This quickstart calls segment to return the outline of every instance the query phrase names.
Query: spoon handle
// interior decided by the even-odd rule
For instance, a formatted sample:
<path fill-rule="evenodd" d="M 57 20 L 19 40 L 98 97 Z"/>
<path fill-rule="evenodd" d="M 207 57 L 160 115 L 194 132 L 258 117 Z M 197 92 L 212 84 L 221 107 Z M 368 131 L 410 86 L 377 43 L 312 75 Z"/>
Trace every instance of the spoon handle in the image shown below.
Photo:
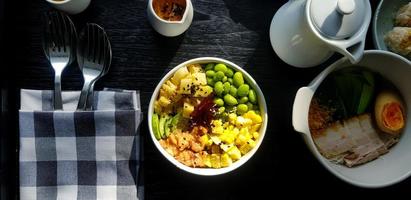
<path fill-rule="evenodd" d="M 86 102 L 88 94 L 89 89 L 90 87 L 91 81 L 85 81 L 80 95 L 78 104 L 77 109 L 78 110 L 85 110 L 86 108 Z"/>
<path fill-rule="evenodd" d="M 93 110 L 94 96 L 94 88 L 96 81 L 93 81 L 91 84 L 87 94 L 86 106 L 86 110 L 91 111 L 89 110 Z"/>
<path fill-rule="evenodd" d="M 61 74 L 57 74 L 55 75 L 54 84 L 54 110 L 62 110 L 63 108 L 62 103 L 62 99 L 61 82 Z"/>

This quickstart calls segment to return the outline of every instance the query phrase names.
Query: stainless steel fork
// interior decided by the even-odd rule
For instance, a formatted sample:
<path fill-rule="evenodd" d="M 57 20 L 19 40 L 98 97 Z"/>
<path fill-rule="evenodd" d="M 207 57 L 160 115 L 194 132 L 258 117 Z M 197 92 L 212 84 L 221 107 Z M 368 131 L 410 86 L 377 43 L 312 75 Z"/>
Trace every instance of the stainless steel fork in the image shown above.
<path fill-rule="evenodd" d="M 45 23 L 43 37 L 43 49 L 46 56 L 49 60 L 53 68 L 55 73 L 54 84 L 54 110 L 62 110 L 63 108 L 61 88 L 61 76 L 63 71 L 66 67 L 68 65 L 75 60 L 75 55 L 73 52 L 75 49 L 76 41 L 77 37 L 75 27 L 74 25 L 68 16 L 60 12 L 54 11 L 45 14 L 44 17 Z"/>
<path fill-rule="evenodd" d="M 93 88 L 91 88 L 96 80 L 104 74 L 105 67 L 107 66 L 108 62 L 111 62 L 111 57 L 109 60 L 107 56 L 111 56 L 110 44 L 107 36 L 103 28 L 96 24 L 92 23 L 88 23 L 80 35 L 79 40 L 77 51 L 78 62 L 81 70 L 83 74 L 84 84 L 80 96 L 77 108 L 77 110 L 86 110 L 87 98 L 89 92 L 93 93 Z"/>

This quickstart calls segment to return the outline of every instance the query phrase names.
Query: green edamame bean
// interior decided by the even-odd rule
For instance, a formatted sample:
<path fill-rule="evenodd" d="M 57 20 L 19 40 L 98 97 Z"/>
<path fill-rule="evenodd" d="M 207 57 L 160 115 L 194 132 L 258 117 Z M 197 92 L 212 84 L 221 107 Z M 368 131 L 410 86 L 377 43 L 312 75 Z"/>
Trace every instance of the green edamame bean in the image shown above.
<path fill-rule="evenodd" d="M 224 76 L 222 80 L 222 82 L 227 82 L 228 79 L 227 76 Z"/>
<path fill-rule="evenodd" d="M 240 97 L 244 97 L 248 95 L 250 90 L 249 85 L 247 84 L 243 84 L 240 86 L 239 87 L 237 91 L 237 95 Z"/>
<path fill-rule="evenodd" d="M 249 102 L 245 105 L 247 105 L 249 110 L 253 110 L 254 109 L 254 105 L 250 102 Z"/>
<path fill-rule="evenodd" d="M 228 68 L 227 69 L 225 73 L 226 76 L 230 78 L 232 77 L 234 73 L 232 69 Z"/>
<path fill-rule="evenodd" d="M 223 72 L 219 71 L 215 73 L 214 78 L 215 81 L 221 81 L 224 77 L 225 76 Z"/>
<path fill-rule="evenodd" d="M 229 82 L 225 82 L 224 85 L 224 94 L 228 94 L 230 92 L 231 86 Z"/>
<path fill-rule="evenodd" d="M 224 74 L 227 70 L 227 66 L 224 64 L 220 63 L 214 66 L 214 70 L 218 72 L 219 71 L 223 72 Z"/>
<path fill-rule="evenodd" d="M 215 64 L 213 63 L 208 63 L 205 68 L 205 71 L 212 70 L 213 69 Z"/>
<path fill-rule="evenodd" d="M 220 81 L 219 81 L 215 83 L 214 88 L 214 92 L 219 96 L 221 96 L 224 91 L 224 87 L 222 82 Z"/>
<path fill-rule="evenodd" d="M 254 104 L 257 103 L 257 96 L 254 90 L 252 89 L 251 89 L 248 94 L 249 101 Z"/>
<path fill-rule="evenodd" d="M 238 103 L 237 99 L 232 96 L 233 95 L 227 94 L 224 96 L 224 101 L 227 105 L 234 106 L 232 105 L 237 105 Z"/>
<path fill-rule="evenodd" d="M 239 101 L 240 104 L 244 104 L 248 102 L 248 97 L 246 96 L 244 96 L 240 98 Z"/>
<path fill-rule="evenodd" d="M 232 78 L 228 78 L 227 81 L 228 82 L 231 84 L 233 84 L 233 79 Z"/>
<path fill-rule="evenodd" d="M 213 78 L 207 78 L 207 84 L 210 86 L 214 86 L 215 82 L 214 82 Z"/>
<path fill-rule="evenodd" d="M 225 111 L 225 107 L 221 107 L 218 109 L 218 113 L 223 113 Z"/>
<path fill-rule="evenodd" d="M 248 110 L 248 106 L 245 104 L 239 104 L 237 107 L 237 113 L 240 115 L 246 113 Z"/>
<path fill-rule="evenodd" d="M 243 76 L 241 72 L 236 72 L 233 77 L 233 84 L 237 87 L 239 87 L 244 84 L 244 81 Z"/>
<path fill-rule="evenodd" d="M 237 95 L 237 88 L 236 87 L 232 85 L 230 88 L 230 93 L 229 91 L 230 95 L 232 95 L 234 97 L 238 96 Z"/>
<path fill-rule="evenodd" d="M 219 98 L 215 98 L 217 99 L 214 99 L 214 103 L 218 106 L 220 107 L 224 106 L 224 102 L 223 99 Z"/>
<path fill-rule="evenodd" d="M 213 70 L 209 70 L 207 71 L 206 72 L 206 76 L 211 78 L 214 77 L 215 73 Z"/>

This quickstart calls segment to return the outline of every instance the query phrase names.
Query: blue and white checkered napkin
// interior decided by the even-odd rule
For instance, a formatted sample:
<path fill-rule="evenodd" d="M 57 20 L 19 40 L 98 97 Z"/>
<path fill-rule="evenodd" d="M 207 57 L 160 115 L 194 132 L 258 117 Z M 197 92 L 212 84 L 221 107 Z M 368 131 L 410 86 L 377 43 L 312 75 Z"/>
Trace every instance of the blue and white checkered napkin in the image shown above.
<path fill-rule="evenodd" d="M 95 111 L 75 111 L 80 92 L 63 92 L 64 111 L 52 111 L 52 91 L 21 90 L 21 109 L 19 113 L 20 127 L 20 150 L 19 155 L 20 199 L 25 200 L 115 200 L 124 200 L 143 199 L 143 186 L 140 171 L 140 136 L 137 131 L 142 118 L 140 106 L 139 93 L 132 91 L 100 91 L 95 94 Z"/>

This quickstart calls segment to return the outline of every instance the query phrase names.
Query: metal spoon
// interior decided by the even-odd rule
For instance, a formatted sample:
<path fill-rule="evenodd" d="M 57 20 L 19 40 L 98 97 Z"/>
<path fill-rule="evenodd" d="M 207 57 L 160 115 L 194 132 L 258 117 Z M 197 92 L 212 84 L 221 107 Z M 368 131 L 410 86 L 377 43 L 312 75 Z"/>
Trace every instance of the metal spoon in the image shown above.
<path fill-rule="evenodd" d="M 89 92 L 93 93 L 94 88 L 94 82 L 100 78 L 104 73 L 106 66 L 108 66 L 111 61 L 111 47 L 107 36 L 103 28 L 96 24 L 92 23 L 88 23 L 80 35 L 79 40 L 77 51 L 77 54 L 79 66 L 83 74 L 84 84 L 80 96 L 78 104 L 77 110 L 86 110 L 87 98 Z"/>

